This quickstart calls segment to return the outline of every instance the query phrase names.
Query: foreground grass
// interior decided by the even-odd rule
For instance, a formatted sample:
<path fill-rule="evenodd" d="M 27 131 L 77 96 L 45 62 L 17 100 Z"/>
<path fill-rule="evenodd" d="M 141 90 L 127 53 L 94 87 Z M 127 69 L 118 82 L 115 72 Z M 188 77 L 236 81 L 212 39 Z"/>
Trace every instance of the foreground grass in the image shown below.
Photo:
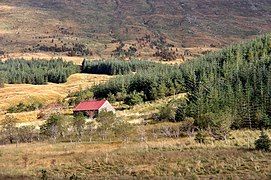
<path fill-rule="evenodd" d="M 123 143 L 119 142 L 67 143 L 61 143 L 53 144 L 45 143 L 10 145 L 0 147 L 0 177 L 5 178 L 25 178 L 27 179 L 41 177 L 43 169 L 43 174 L 51 178 L 68 179 L 73 175 L 77 177 L 85 179 L 101 177 L 129 178 L 134 177 L 154 177 L 199 178 L 234 179 L 238 178 L 245 179 L 253 179 L 262 178 L 267 179 L 271 177 L 271 152 L 262 152 L 253 150 L 253 141 L 259 133 L 251 131 L 237 131 L 232 133 L 231 138 L 224 142 L 214 142 L 202 145 L 194 142 L 192 138 L 165 139 L 161 139 L 143 142 L 137 142 Z M 251 141 L 246 140 L 250 137 Z"/>

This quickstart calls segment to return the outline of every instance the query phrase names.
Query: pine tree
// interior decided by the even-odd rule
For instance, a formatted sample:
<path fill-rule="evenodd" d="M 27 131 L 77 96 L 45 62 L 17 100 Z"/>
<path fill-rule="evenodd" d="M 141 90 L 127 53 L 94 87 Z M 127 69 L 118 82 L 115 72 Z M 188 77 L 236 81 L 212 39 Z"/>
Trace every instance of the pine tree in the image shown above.
<path fill-rule="evenodd" d="M 166 83 L 162 83 L 158 86 L 157 93 L 157 97 L 160 98 L 164 98 L 166 96 L 167 92 L 167 88 L 165 84 Z"/>

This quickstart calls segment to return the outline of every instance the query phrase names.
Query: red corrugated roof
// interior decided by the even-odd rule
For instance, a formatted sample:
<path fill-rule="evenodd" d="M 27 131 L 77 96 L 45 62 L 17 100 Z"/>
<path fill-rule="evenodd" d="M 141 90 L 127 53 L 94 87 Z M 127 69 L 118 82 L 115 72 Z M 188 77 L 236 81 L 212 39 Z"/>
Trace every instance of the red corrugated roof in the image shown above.
<path fill-rule="evenodd" d="M 89 101 L 85 101 L 80 103 L 75 107 L 74 111 L 86 111 L 95 110 L 99 110 L 101 107 L 106 101 L 107 100 L 91 100 Z"/>

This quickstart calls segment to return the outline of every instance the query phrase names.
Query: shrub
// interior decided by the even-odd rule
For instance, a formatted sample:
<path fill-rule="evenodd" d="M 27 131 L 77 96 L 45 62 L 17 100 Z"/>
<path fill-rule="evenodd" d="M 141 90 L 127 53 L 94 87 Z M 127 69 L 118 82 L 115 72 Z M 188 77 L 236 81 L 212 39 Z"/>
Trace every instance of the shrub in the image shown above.
<path fill-rule="evenodd" d="M 207 130 L 206 129 L 213 126 L 214 124 L 215 114 L 211 113 L 205 113 L 207 114 L 203 114 L 199 116 L 196 118 L 195 119 L 195 127 L 196 125 L 199 129 L 203 130 Z"/>
<path fill-rule="evenodd" d="M 18 122 L 18 119 L 14 118 L 16 117 L 10 116 L 6 116 L 3 122 L 1 123 L 2 127 L 1 133 L 4 138 L 4 139 L 8 140 L 11 144 L 14 143 L 14 142 L 17 138 L 17 131 L 16 122 Z"/>
<path fill-rule="evenodd" d="M 68 122 L 65 116 L 57 114 L 52 114 L 49 118 L 44 124 L 40 126 L 40 132 L 41 134 L 49 137 L 55 140 L 59 137 L 60 137 L 64 138 L 66 134 L 68 128 L 66 123 Z"/>
<path fill-rule="evenodd" d="M 9 113 L 16 113 L 25 112 L 34 111 L 43 107 L 43 104 L 39 102 L 35 102 L 28 105 L 21 102 L 18 105 L 9 107 L 7 111 Z"/>
<path fill-rule="evenodd" d="M 113 133 L 114 133 L 115 138 L 117 138 L 125 142 L 127 142 L 129 139 L 129 137 L 133 137 L 134 133 L 133 135 L 134 130 L 134 126 L 127 122 L 120 120 L 119 120 L 113 124 L 112 128 L 111 128 Z"/>
<path fill-rule="evenodd" d="M 213 126 L 209 126 L 209 132 L 212 137 L 217 140 L 226 140 L 229 135 L 231 129 L 229 128 L 231 127 L 234 120 L 232 114 L 225 112 L 223 112 L 218 114 L 212 119 L 214 121 L 210 124 Z"/>
<path fill-rule="evenodd" d="M 271 142 L 271 141 L 267 134 L 263 131 L 262 131 L 260 136 L 258 140 L 255 141 L 255 148 L 258 150 L 268 151 L 270 150 Z"/>
<path fill-rule="evenodd" d="M 40 179 L 45 180 L 49 179 L 48 178 L 48 172 L 45 170 L 43 169 L 40 171 L 41 173 Z"/>
<path fill-rule="evenodd" d="M 98 116 L 96 120 L 98 122 L 102 124 L 111 124 L 115 122 L 116 120 L 116 116 L 113 112 L 109 111 L 111 112 L 104 111 L 101 111 Z"/>
<path fill-rule="evenodd" d="M 158 117 L 159 115 L 159 120 L 164 121 L 176 122 L 175 121 L 175 116 L 176 112 L 174 108 L 173 108 L 171 104 L 167 104 L 169 105 L 166 105 L 162 107 L 161 108 Z"/>
<path fill-rule="evenodd" d="M 5 76 L 3 72 L 2 74 L 0 71 L 0 88 L 3 88 L 4 86 L 5 81 L 5 77 L 3 76 Z"/>
<path fill-rule="evenodd" d="M 162 127 L 161 126 L 160 132 L 163 138 L 164 137 L 173 138 L 177 138 L 181 136 L 183 136 L 183 132 L 181 132 L 180 128 L 180 124 L 177 124 L 175 123 L 171 125 L 166 125 Z"/>
<path fill-rule="evenodd" d="M 105 140 L 111 134 L 112 136 L 112 129 L 113 125 L 116 121 L 116 115 L 112 112 L 103 111 L 101 112 L 100 112 L 96 120 L 99 124 L 98 129 L 97 127 L 97 132 L 102 139 L 103 140 Z"/>
<path fill-rule="evenodd" d="M 68 95 L 69 101 L 68 99 L 68 104 L 71 106 L 73 106 L 81 102 L 82 101 L 86 100 L 93 99 L 93 92 L 91 90 L 87 89 L 85 90 L 81 90 L 77 92 L 72 93 Z"/>
<path fill-rule="evenodd" d="M 128 95 L 124 92 L 118 92 L 117 94 L 116 92 L 115 99 L 117 101 L 124 101 L 124 100 L 127 96 Z"/>
<path fill-rule="evenodd" d="M 207 133 L 203 131 L 199 131 L 196 135 L 194 140 L 199 143 L 205 143 L 207 139 Z"/>
<path fill-rule="evenodd" d="M 147 134 L 148 138 L 156 138 L 154 139 L 161 138 L 172 138 L 187 137 L 194 133 L 193 121 L 189 121 L 191 120 L 189 119 L 182 122 L 178 122 L 174 123 L 170 122 L 164 122 L 151 124 L 147 126 L 138 126 L 142 129 L 145 129 Z M 186 123 L 183 123 L 187 121 L 187 125 Z"/>
<path fill-rule="evenodd" d="M 116 102 L 116 96 L 115 98 L 114 94 L 110 93 L 109 92 L 107 100 L 112 103 Z"/>
<path fill-rule="evenodd" d="M 18 131 L 18 140 L 21 142 L 32 142 L 37 139 L 38 139 L 38 134 L 35 130 L 35 126 L 23 126 L 19 127 L 17 131 Z"/>
<path fill-rule="evenodd" d="M 137 93 L 136 92 L 132 93 L 133 94 L 127 96 L 124 100 L 124 103 L 128 105 L 133 106 L 137 104 L 143 103 L 143 96 L 145 96 L 141 93 Z"/>
<path fill-rule="evenodd" d="M 262 128 L 270 128 L 271 126 L 271 118 L 267 115 L 269 114 L 267 114 L 262 111 L 257 111 L 256 114 L 255 118 L 257 125 L 257 127 Z"/>
<path fill-rule="evenodd" d="M 182 121 L 186 118 L 186 114 L 187 102 L 184 100 L 183 100 L 179 102 L 176 112 L 176 116 L 175 117 L 176 121 Z"/>
<path fill-rule="evenodd" d="M 79 113 L 78 115 L 74 117 L 73 122 L 73 128 L 75 131 L 78 138 L 79 139 L 81 139 L 82 136 L 84 131 L 85 123 L 86 123 L 85 118 L 83 113 Z"/>
<path fill-rule="evenodd" d="M 191 136 L 193 135 L 196 128 L 194 125 L 194 121 L 196 121 L 192 118 L 185 118 L 183 122 L 182 120 L 181 128 L 180 126 L 181 131 L 186 133 L 186 135 Z"/>

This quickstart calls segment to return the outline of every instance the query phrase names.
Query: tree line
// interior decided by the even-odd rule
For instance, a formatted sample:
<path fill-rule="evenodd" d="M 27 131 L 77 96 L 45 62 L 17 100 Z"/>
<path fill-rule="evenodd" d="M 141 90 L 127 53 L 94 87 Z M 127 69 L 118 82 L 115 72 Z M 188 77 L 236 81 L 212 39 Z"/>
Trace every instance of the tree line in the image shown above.
<path fill-rule="evenodd" d="M 147 70 L 151 68 L 153 68 L 157 66 L 161 66 L 160 64 L 148 61 L 133 60 L 129 61 L 121 60 L 103 60 L 93 61 L 89 61 L 85 59 L 82 64 L 82 72 L 84 73 L 99 74 L 116 75 L 120 75 L 129 74 L 133 72 L 137 72 L 143 70 Z"/>
<path fill-rule="evenodd" d="M 85 94 L 92 94 L 92 97 L 99 99 L 103 98 L 107 98 L 113 101 L 121 101 L 125 100 L 128 104 L 133 104 L 145 101 L 155 100 L 161 98 L 179 93 L 184 92 L 183 86 L 184 88 L 183 80 L 181 72 L 177 66 L 165 65 L 149 61 L 138 60 L 124 61 L 120 60 L 102 61 L 90 61 L 84 60 L 82 64 L 82 72 L 87 73 L 99 74 L 116 75 L 122 75 L 114 78 L 105 83 L 95 86 L 89 89 L 76 94 L 77 98 L 82 100 L 83 97 L 90 97 Z"/>
<path fill-rule="evenodd" d="M 133 96 L 137 94 L 141 96 L 143 101 L 147 101 L 156 100 L 168 96 L 184 92 L 183 85 L 183 80 L 181 72 L 177 69 L 173 67 L 167 66 L 164 67 L 162 66 L 151 68 L 152 69 L 140 71 L 135 74 L 131 74 L 123 76 L 116 77 L 115 79 L 110 80 L 106 83 L 95 86 L 90 90 L 94 92 L 93 93 L 95 98 L 108 98 L 114 96 L 117 101 L 122 101 L 125 97 L 129 96 Z"/>
<path fill-rule="evenodd" d="M 46 84 L 47 82 L 58 83 L 62 83 L 66 82 L 68 77 L 72 74 L 80 72 L 80 68 L 71 62 L 66 62 L 61 59 L 53 59 L 49 61 L 37 59 L 33 59 L 29 61 L 22 59 L 12 59 L 5 61 L 0 61 L 0 86 L 3 86 L 4 83 L 15 84 L 33 84 L 37 85 Z"/>

